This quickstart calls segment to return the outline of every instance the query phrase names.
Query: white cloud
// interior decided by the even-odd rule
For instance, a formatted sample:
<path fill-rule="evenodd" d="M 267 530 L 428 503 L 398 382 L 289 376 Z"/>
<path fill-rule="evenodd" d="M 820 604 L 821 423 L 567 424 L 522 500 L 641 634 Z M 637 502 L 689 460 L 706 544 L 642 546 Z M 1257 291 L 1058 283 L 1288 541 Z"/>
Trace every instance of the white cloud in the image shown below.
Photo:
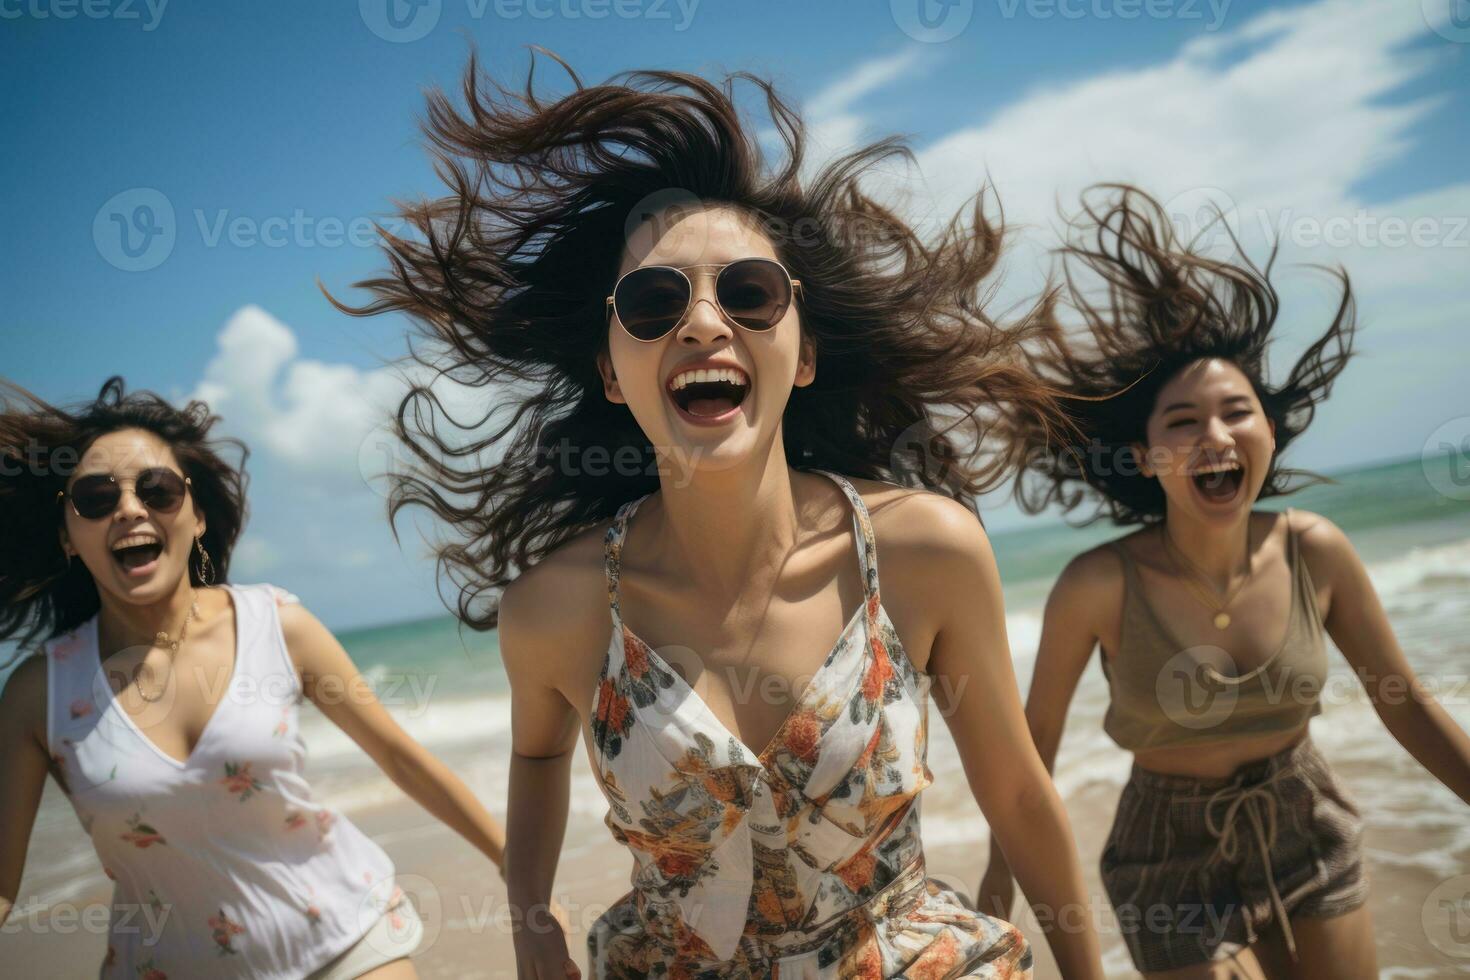
<path fill-rule="evenodd" d="M 1346 266 L 1358 301 L 1361 358 L 1345 373 L 1332 402 L 1293 455 L 1301 465 L 1333 466 L 1416 452 L 1421 439 L 1461 403 L 1457 380 L 1444 364 L 1464 362 L 1464 323 L 1469 312 L 1470 182 L 1374 201 L 1363 198 L 1365 181 L 1411 157 L 1415 126 L 1442 103 L 1438 97 L 1405 98 L 1397 94 L 1449 58 L 1452 47 L 1430 30 L 1418 3 L 1395 0 L 1321 0 L 1252 17 L 1234 30 L 1202 34 L 1156 63 L 1038 86 L 977 124 L 961 126 L 916 149 L 916 169 L 865 176 L 864 189 L 902 209 L 921 230 L 933 233 L 990 180 L 998 193 L 1012 235 L 994 308 L 1003 311 L 1031 301 L 1043 281 L 1061 230 L 1060 213 L 1076 213 L 1082 189 L 1100 181 L 1136 183 L 1166 203 L 1182 232 L 1196 230 L 1203 203 L 1224 204 L 1250 255 L 1263 260 L 1271 241 L 1281 241 L 1276 278 L 1284 302 L 1279 343 L 1272 354 L 1279 371 L 1330 320 L 1335 298 L 1322 279 L 1293 267 L 1300 263 Z M 808 100 L 807 111 L 817 135 L 808 173 L 868 130 L 862 99 L 911 80 L 918 64 L 888 56 L 864 63 Z M 1402 349 L 1411 335 L 1414 354 Z"/>
<path fill-rule="evenodd" d="M 870 121 L 853 108 L 863 97 L 899 82 L 910 79 L 933 65 L 934 53 L 922 45 L 913 45 L 891 54 L 865 60 L 803 101 L 801 108 L 806 129 L 807 153 L 804 176 L 811 177 L 822 163 L 865 142 Z M 757 134 L 760 140 L 774 150 L 782 148 L 775 128 L 768 128 Z"/>
<path fill-rule="evenodd" d="M 403 471 L 409 457 L 386 427 L 410 380 L 429 382 L 432 373 L 411 361 L 372 369 L 302 357 L 295 331 L 263 309 L 251 304 L 236 311 L 219 330 L 216 352 L 189 396 L 205 400 L 223 419 L 225 434 L 243 439 L 251 451 L 250 521 L 234 552 L 232 575 L 243 581 L 277 580 L 345 622 L 374 621 L 374 602 L 391 605 L 409 590 L 422 600 L 434 593 L 427 579 L 433 570 L 414 543 L 427 527 L 409 513 L 400 543 L 390 536 L 386 519 L 383 474 Z M 433 389 L 458 420 L 473 421 L 481 415 L 487 392 L 434 378 Z M 360 571 L 374 568 L 371 584 L 365 586 Z M 362 588 L 377 596 L 365 603 Z"/>
<path fill-rule="evenodd" d="M 917 149 L 917 171 L 875 173 L 865 178 L 866 190 L 902 208 L 920 227 L 934 232 L 972 197 L 987 178 L 995 184 L 1009 227 L 1020 231 L 1007 257 L 1002 307 L 1034 296 L 1057 240 L 1060 211 L 1075 212 L 1082 189 L 1101 180 L 1138 183 L 1188 220 L 1205 199 L 1233 205 L 1237 226 L 1254 255 L 1273 237 L 1287 237 L 1281 261 L 1359 261 L 1364 283 L 1402 284 L 1404 276 L 1437 283 L 1464 254 L 1453 247 L 1393 248 L 1357 244 L 1297 249 L 1287 233 L 1355 219 L 1361 212 L 1411 223 L 1422 216 L 1443 222 L 1470 211 L 1470 187 L 1461 185 L 1369 205 L 1356 192 L 1363 180 L 1412 151 L 1411 128 L 1440 103 L 1435 97 L 1389 103 L 1386 98 L 1436 65 L 1444 46 L 1415 51 L 1406 46 L 1431 35 L 1418 5 L 1392 0 L 1323 0 L 1314 4 L 1262 13 L 1233 30 L 1202 34 L 1159 63 L 1107 72 L 1074 81 L 1039 86 L 980 124 L 960 127 Z M 861 140 L 870 126 L 861 109 L 864 98 L 910 81 L 925 68 L 923 44 L 865 61 L 804 101 L 812 138 L 807 173 Z"/>
<path fill-rule="evenodd" d="M 1233 220 L 1250 255 L 1263 260 L 1270 240 L 1282 242 L 1276 278 L 1283 294 L 1282 358 L 1292 355 L 1329 320 L 1331 298 L 1321 279 L 1291 267 L 1299 263 L 1344 265 L 1352 276 L 1359 306 L 1363 359 L 1350 368 L 1332 404 L 1320 417 L 1300 451 L 1318 466 L 1411 452 L 1451 405 L 1453 383 L 1444 371 L 1419 369 L 1425 384 L 1416 400 L 1395 399 L 1406 364 L 1388 355 L 1412 331 L 1421 361 L 1431 349 L 1464 352 L 1463 324 L 1469 310 L 1470 182 L 1375 201 L 1365 200 L 1361 188 L 1388 165 L 1411 159 L 1414 127 L 1441 103 L 1436 97 L 1401 98 L 1396 93 L 1440 64 L 1448 46 L 1429 31 L 1418 4 L 1391 0 L 1325 0 L 1251 18 L 1234 31 L 1203 35 L 1161 62 L 1038 87 L 980 124 L 956 129 L 917 151 L 919 194 L 908 213 L 930 231 L 960 208 L 988 176 L 999 193 L 1008 227 L 1020 230 L 1004 260 L 1004 283 L 996 302 L 1003 309 L 1034 296 L 1058 243 L 1059 211 L 1075 213 L 1082 188 L 1101 180 L 1134 182 L 1169 204 L 1176 221 L 1191 222 L 1207 199 L 1234 206 Z"/>
<path fill-rule="evenodd" d="M 1352 187 L 1365 176 L 1407 152 L 1407 130 L 1432 106 L 1428 100 L 1389 106 L 1378 101 L 1428 67 L 1425 55 L 1405 53 L 1403 45 L 1426 32 L 1416 5 L 1393 0 L 1326 0 L 1317 4 L 1261 15 L 1233 33 L 1212 35 L 1190 43 L 1163 64 L 1111 72 L 1074 83 L 1041 88 L 1002 110 L 984 125 L 957 130 L 919 152 L 919 162 L 940 214 L 950 214 L 988 172 L 996 183 L 1009 217 L 1045 226 L 1053 224 L 1058 200 L 1070 210 L 1083 187 L 1100 179 L 1135 181 L 1164 199 L 1201 187 L 1223 188 L 1241 208 L 1333 212 L 1353 202 Z"/>
<path fill-rule="evenodd" d="M 192 396 L 206 401 L 253 450 L 264 450 L 299 474 L 318 477 L 338 488 L 353 481 L 363 483 L 405 460 L 384 430 L 411 381 L 426 382 L 432 373 L 413 361 L 371 370 L 301 357 L 294 331 L 259 306 L 247 305 L 234 313 L 219 332 L 217 353 L 208 364 Z M 433 381 L 433 389 L 456 419 L 470 422 L 482 414 L 488 393 L 439 378 Z"/>
<path fill-rule="evenodd" d="M 819 159 L 856 146 L 861 140 L 866 123 L 863 117 L 851 110 L 852 105 L 864 96 L 915 74 L 924 63 L 921 56 L 925 54 L 917 45 L 900 50 L 895 54 L 871 59 L 861 63 L 851 72 L 833 82 L 806 102 L 805 108 L 812 122 L 810 131 L 813 159 Z"/>
<path fill-rule="evenodd" d="M 890 55 L 870 59 L 861 63 L 852 71 L 833 82 L 805 101 L 806 111 L 814 117 L 828 117 L 847 110 L 854 101 L 910 75 L 922 62 L 923 51 L 916 46 L 910 46 Z"/>
<path fill-rule="evenodd" d="M 355 472 L 358 448 L 403 386 L 389 369 L 366 371 L 347 365 L 300 358 L 295 334 L 285 325 L 259 306 L 249 305 L 238 310 L 220 330 L 217 354 L 209 363 L 193 396 L 203 399 L 258 448 L 264 448 L 295 467 L 319 473 Z"/>

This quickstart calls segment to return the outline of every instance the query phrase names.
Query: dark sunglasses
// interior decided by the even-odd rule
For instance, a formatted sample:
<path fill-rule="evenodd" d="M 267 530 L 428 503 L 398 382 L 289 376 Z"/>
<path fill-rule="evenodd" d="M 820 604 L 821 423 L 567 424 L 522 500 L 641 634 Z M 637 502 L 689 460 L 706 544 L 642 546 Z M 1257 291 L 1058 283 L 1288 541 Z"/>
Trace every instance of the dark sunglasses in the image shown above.
<path fill-rule="evenodd" d="M 800 288 L 800 281 L 792 278 L 784 266 L 772 259 L 752 257 L 721 264 L 692 265 L 681 268 L 669 266 L 646 266 L 631 270 L 617 280 L 612 294 L 606 298 L 606 313 L 609 318 L 615 314 L 625 331 L 635 339 L 646 342 L 657 341 L 679 325 L 693 305 L 693 285 L 686 270 L 703 270 L 702 274 L 715 276 L 715 294 L 718 308 L 727 319 L 748 330 L 762 331 L 771 329 L 783 318 Z"/>
<path fill-rule="evenodd" d="M 58 491 L 57 499 L 68 498 L 77 517 L 94 520 L 107 517 L 115 511 L 122 495 L 122 486 L 112 474 L 95 474 L 77 478 L 69 491 Z M 163 514 L 172 514 L 179 509 L 191 485 L 191 480 L 165 467 L 152 467 L 140 471 L 134 481 L 134 493 L 149 510 Z"/>

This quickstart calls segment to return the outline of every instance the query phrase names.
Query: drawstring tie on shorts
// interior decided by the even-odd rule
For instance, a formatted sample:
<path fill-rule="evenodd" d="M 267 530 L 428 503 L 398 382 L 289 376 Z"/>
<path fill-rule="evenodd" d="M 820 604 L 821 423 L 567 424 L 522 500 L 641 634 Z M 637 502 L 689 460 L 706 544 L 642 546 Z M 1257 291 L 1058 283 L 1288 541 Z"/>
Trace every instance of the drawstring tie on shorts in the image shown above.
<path fill-rule="evenodd" d="M 1283 902 L 1275 883 L 1270 854 L 1277 837 L 1277 813 L 1278 799 L 1273 787 L 1279 779 L 1292 775 L 1290 768 L 1279 768 L 1269 777 L 1257 783 L 1245 785 L 1239 779 L 1218 789 L 1207 798 L 1204 812 L 1207 830 L 1220 841 L 1214 854 L 1226 861 L 1235 862 L 1241 851 L 1240 816 L 1244 812 L 1259 848 L 1274 913 L 1282 929 L 1292 960 L 1297 961 L 1295 942 Z M 1216 805 L 1225 805 L 1224 811 L 1217 822 Z"/>

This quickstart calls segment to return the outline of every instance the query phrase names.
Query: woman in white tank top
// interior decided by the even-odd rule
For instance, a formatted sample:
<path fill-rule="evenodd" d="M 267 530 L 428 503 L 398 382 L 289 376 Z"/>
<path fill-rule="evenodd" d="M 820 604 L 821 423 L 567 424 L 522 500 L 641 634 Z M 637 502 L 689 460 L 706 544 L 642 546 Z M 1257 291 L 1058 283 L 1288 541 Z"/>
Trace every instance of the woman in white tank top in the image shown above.
<path fill-rule="evenodd" d="M 94 403 L 73 416 L 32 400 L 0 413 L 0 452 L 11 465 L 0 470 L 0 639 L 19 639 L 22 649 L 44 637 L 44 652 L 16 668 L 0 706 L 0 922 L 14 904 L 46 772 L 64 789 L 116 889 L 102 977 L 187 978 L 413 977 L 409 956 L 423 933 L 412 905 L 394 883 L 394 866 L 384 851 L 337 811 L 315 799 L 305 777 L 298 705 L 309 697 L 408 793 L 500 866 L 503 830 L 460 780 L 394 723 L 332 635 L 283 589 L 222 584 L 244 517 L 243 478 L 206 441 L 214 418 L 197 402 L 182 412 L 146 392 L 124 396 L 120 379 L 112 379 Z"/>

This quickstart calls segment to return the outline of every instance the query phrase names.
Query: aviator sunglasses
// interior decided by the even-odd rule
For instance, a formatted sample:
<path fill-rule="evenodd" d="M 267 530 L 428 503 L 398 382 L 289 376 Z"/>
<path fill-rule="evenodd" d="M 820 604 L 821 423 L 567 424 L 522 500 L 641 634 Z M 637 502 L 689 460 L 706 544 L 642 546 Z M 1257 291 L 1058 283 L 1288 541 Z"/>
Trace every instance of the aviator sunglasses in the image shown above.
<path fill-rule="evenodd" d="M 106 517 L 113 513 L 121 499 L 122 486 L 112 474 L 94 474 L 78 478 L 69 491 L 59 490 L 56 499 L 69 498 L 74 512 L 81 518 L 94 520 Z M 152 467 L 141 470 L 134 481 L 134 493 L 149 510 L 162 514 L 171 514 L 179 510 L 192 481 L 165 467 Z"/>
<path fill-rule="evenodd" d="M 646 266 L 630 270 L 618 279 L 611 295 L 606 298 L 606 315 L 615 315 L 627 333 L 639 341 L 657 341 L 679 325 L 693 305 L 693 285 L 687 271 L 700 270 L 699 274 L 715 276 L 715 303 L 726 318 L 749 331 L 764 331 L 773 328 L 784 316 L 800 289 L 800 281 L 792 278 L 785 266 L 769 258 L 751 257 L 724 264 L 705 264 L 682 267 Z"/>

